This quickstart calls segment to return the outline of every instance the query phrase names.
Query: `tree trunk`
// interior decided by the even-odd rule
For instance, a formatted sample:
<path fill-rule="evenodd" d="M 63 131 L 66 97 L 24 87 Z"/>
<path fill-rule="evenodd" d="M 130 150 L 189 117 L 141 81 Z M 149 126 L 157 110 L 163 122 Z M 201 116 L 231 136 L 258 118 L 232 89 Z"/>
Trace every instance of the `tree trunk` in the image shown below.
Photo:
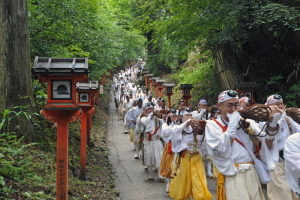
<path fill-rule="evenodd" d="M 228 59 L 229 56 L 225 54 L 227 53 L 224 52 L 227 52 L 225 47 L 223 45 L 219 45 L 215 50 L 214 52 L 215 56 L 215 60 L 217 69 L 217 74 L 218 74 L 220 78 L 221 84 L 220 83 L 222 90 L 234 89 L 233 88 L 238 79 L 236 72 L 232 68 L 236 65 L 233 62 L 234 59 Z"/>
<path fill-rule="evenodd" d="M 0 19 L 1 23 L 0 28 L 0 112 L 7 108 L 9 109 L 13 106 L 17 106 L 28 105 L 32 96 L 32 94 L 30 64 L 30 49 L 29 38 L 28 17 L 27 4 L 26 0 L 0 0 Z M 12 124 L 20 124 L 16 119 Z"/>

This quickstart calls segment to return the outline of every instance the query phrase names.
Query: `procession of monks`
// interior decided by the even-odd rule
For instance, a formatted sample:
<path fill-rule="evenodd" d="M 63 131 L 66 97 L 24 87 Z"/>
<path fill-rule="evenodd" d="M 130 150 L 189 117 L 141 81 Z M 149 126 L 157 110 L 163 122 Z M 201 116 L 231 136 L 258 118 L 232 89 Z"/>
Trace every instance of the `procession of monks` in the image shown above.
<path fill-rule="evenodd" d="M 167 109 L 165 100 L 160 97 L 155 99 L 148 89 L 143 90 L 140 86 L 134 84 L 142 78 L 141 73 L 146 64 L 145 62 L 139 62 L 114 75 L 112 88 L 115 105 L 119 120 L 124 124 L 124 133 L 129 135 L 130 140 L 134 145 L 135 153 L 132 159 L 141 159 L 144 166 L 148 173 L 148 181 L 155 180 L 166 183 L 166 191 L 172 199 L 179 200 L 189 199 L 202 200 L 212 200 L 213 196 L 207 188 L 207 178 L 217 178 L 217 200 L 265 200 L 260 184 L 267 184 L 267 195 L 269 200 L 298 200 L 300 193 L 300 125 L 287 115 L 282 97 L 277 94 L 269 96 L 266 102 L 268 118 L 265 122 L 242 118 L 239 111 L 249 109 L 252 103 L 248 97 L 239 98 L 237 92 L 229 89 L 220 93 L 214 105 L 208 107 L 207 99 L 199 99 L 198 104 L 198 109 L 194 110 L 186 106 L 185 100 L 179 100 L 177 108 Z"/>

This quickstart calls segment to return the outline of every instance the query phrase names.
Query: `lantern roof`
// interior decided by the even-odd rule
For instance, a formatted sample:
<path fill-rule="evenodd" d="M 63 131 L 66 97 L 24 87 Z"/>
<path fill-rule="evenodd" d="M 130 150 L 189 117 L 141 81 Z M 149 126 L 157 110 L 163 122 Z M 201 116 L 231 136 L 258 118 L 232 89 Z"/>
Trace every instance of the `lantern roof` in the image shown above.
<path fill-rule="evenodd" d="M 167 87 L 174 87 L 176 85 L 173 83 L 164 83 L 164 86 Z"/>
<path fill-rule="evenodd" d="M 187 89 L 192 89 L 193 88 L 192 84 L 180 84 L 180 90 Z"/>
<path fill-rule="evenodd" d="M 34 74 L 87 74 L 89 73 L 88 68 L 88 58 L 58 58 L 44 57 L 40 57 L 36 56 L 35 59 L 32 70 L 33 75 Z"/>
<path fill-rule="evenodd" d="M 161 78 L 157 77 L 152 77 L 151 79 L 155 80 L 155 81 Z"/>
<path fill-rule="evenodd" d="M 153 74 L 146 74 L 147 77 L 153 77 L 155 75 Z"/>
<path fill-rule="evenodd" d="M 166 81 L 162 79 L 159 79 L 155 81 L 158 83 L 164 83 Z"/>
<path fill-rule="evenodd" d="M 259 87 L 256 82 L 237 82 L 234 87 L 235 88 L 242 90 L 254 90 L 259 88 Z"/>
<path fill-rule="evenodd" d="M 76 85 L 76 89 L 81 90 L 97 90 L 99 87 L 98 81 L 89 81 L 88 83 L 84 82 L 77 82 Z"/>

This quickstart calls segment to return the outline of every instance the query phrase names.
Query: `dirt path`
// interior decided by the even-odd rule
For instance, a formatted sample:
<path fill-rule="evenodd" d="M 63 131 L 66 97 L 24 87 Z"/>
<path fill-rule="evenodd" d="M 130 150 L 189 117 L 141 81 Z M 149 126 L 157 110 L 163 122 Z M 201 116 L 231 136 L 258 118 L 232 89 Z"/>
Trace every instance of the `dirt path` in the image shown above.
<path fill-rule="evenodd" d="M 134 150 L 133 143 L 129 141 L 129 134 L 124 134 L 124 129 L 121 121 L 118 121 L 116 108 L 114 106 L 114 102 L 110 102 L 110 106 L 109 110 L 110 118 L 107 129 L 108 133 L 108 140 L 107 144 L 109 151 L 109 159 L 112 165 L 113 169 L 115 173 L 115 183 L 116 189 L 118 189 L 120 193 L 120 199 L 125 200 L 167 200 L 171 199 L 165 191 L 166 183 L 164 182 L 159 182 L 155 179 L 154 181 L 148 181 L 148 172 L 144 170 L 144 167 L 141 163 L 141 159 L 135 160 L 134 157 L 135 152 Z M 215 188 L 216 184 L 215 180 L 208 178 L 208 187 L 211 192 L 215 197 Z"/>

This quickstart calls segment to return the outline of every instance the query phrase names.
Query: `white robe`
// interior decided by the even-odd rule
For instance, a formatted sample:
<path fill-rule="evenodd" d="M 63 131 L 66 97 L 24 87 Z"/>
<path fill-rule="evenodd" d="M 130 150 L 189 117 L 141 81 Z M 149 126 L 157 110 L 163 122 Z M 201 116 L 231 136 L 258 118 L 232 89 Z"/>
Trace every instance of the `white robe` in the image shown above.
<path fill-rule="evenodd" d="M 222 174 L 226 176 L 231 176 L 236 175 L 238 171 L 234 164 L 253 162 L 253 161 L 247 150 L 236 141 L 235 140 L 231 146 L 230 138 L 226 131 L 223 133 L 221 127 L 217 123 L 212 120 L 208 120 L 205 129 L 206 137 L 206 141 L 208 153 L 212 160 L 215 165 Z M 261 149 L 259 153 L 262 160 L 270 171 L 275 170 L 275 163 L 273 158 L 279 159 L 278 152 L 277 142 L 278 141 L 274 140 L 272 148 L 269 150 L 266 144 L 264 137 L 258 137 L 262 144 Z M 238 129 L 236 132 L 249 147 L 254 150 L 254 146 L 252 141 L 248 135 L 242 129 Z M 261 131 L 258 126 L 253 120 L 249 120 L 251 126 L 256 135 Z M 224 125 L 221 119 L 217 119 L 220 124 Z"/>
<path fill-rule="evenodd" d="M 207 120 L 206 115 L 206 113 L 207 111 L 203 113 L 199 112 L 197 111 L 199 110 L 196 110 L 192 112 L 192 115 L 194 119 L 199 120 Z"/>
<path fill-rule="evenodd" d="M 287 138 L 284 149 L 285 165 L 286 177 L 288 181 L 289 184 L 294 192 L 300 196 L 300 133 L 295 133 Z"/>
<path fill-rule="evenodd" d="M 169 126 L 166 122 L 164 124 L 163 122 L 161 134 L 162 135 L 162 139 L 163 139 L 165 143 L 169 143 L 167 142 L 171 141 L 172 135 L 172 129 L 171 129 L 174 125 L 174 124 L 173 120 Z"/>
<path fill-rule="evenodd" d="M 129 123 L 130 121 L 130 128 L 135 128 L 135 124 L 131 121 L 134 120 L 136 121 L 137 119 L 143 111 L 143 108 L 142 107 L 140 108 L 137 106 L 129 110 L 127 114 L 128 122 Z"/>
<path fill-rule="evenodd" d="M 286 113 L 284 112 L 282 115 L 281 119 L 278 121 L 279 127 L 280 125 L 280 130 L 278 134 L 277 133 L 276 138 L 278 145 L 278 150 L 280 151 L 284 149 L 285 142 L 286 140 L 291 134 L 285 117 L 286 117 Z M 291 117 L 288 117 L 292 126 L 292 130 L 294 134 L 295 133 L 300 132 L 300 125 L 294 121 Z M 260 122 L 259 125 L 260 129 L 261 127 L 262 129 L 265 124 L 265 122 Z"/>
<path fill-rule="evenodd" d="M 137 91 L 135 95 L 136 95 L 136 99 L 139 99 L 140 98 L 144 100 L 144 95 L 143 91 Z"/>
<path fill-rule="evenodd" d="M 145 126 L 144 139 L 143 144 L 144 142 L 144 164 L 148 166 L 152 166 L 158 168 L 160 167 L 160 163 L 163 151 L 163 145 L 161 139 L 160 141 L 161 135 L 162 120 L 158 119 L 158 123 L 159 127 L 160 127 L 156 133 L 157 134 L 152 135 L 152 139 L 150 142 L 148 139 L 148 132 L 153 133 L 155 130 L 155 117 L 154 117 L 150 115 L 149 116 L 141 118 L 141 123 Z"/>
<path fill-rule="evenodd" d="M 173 133 L 172 136 L 171 140 L 172 142 L 172 150 L 174 153 L 178 153 L 184 150 L 193 151 L 194 151 L 194 137 L 193 133 L 191 133 L 193 130 L 191 126 L 190 125 L 187 129 L 186 127 L 187 121 L 186 121 L 182 123 L 183 124 L 173 126 L 171 129 Z M 205 137 L 203 141 L 202 140 L 204 136 L 202 135 L 197 135 L 197 140 L 198 142 L 196 147 L 196 151 L 199 151 L 202 157 L 207 154 L 206 143 Z M 183 136 L 182 131 L 184 131 L 192 134 L 188 134 L 184 135 Z"/>

